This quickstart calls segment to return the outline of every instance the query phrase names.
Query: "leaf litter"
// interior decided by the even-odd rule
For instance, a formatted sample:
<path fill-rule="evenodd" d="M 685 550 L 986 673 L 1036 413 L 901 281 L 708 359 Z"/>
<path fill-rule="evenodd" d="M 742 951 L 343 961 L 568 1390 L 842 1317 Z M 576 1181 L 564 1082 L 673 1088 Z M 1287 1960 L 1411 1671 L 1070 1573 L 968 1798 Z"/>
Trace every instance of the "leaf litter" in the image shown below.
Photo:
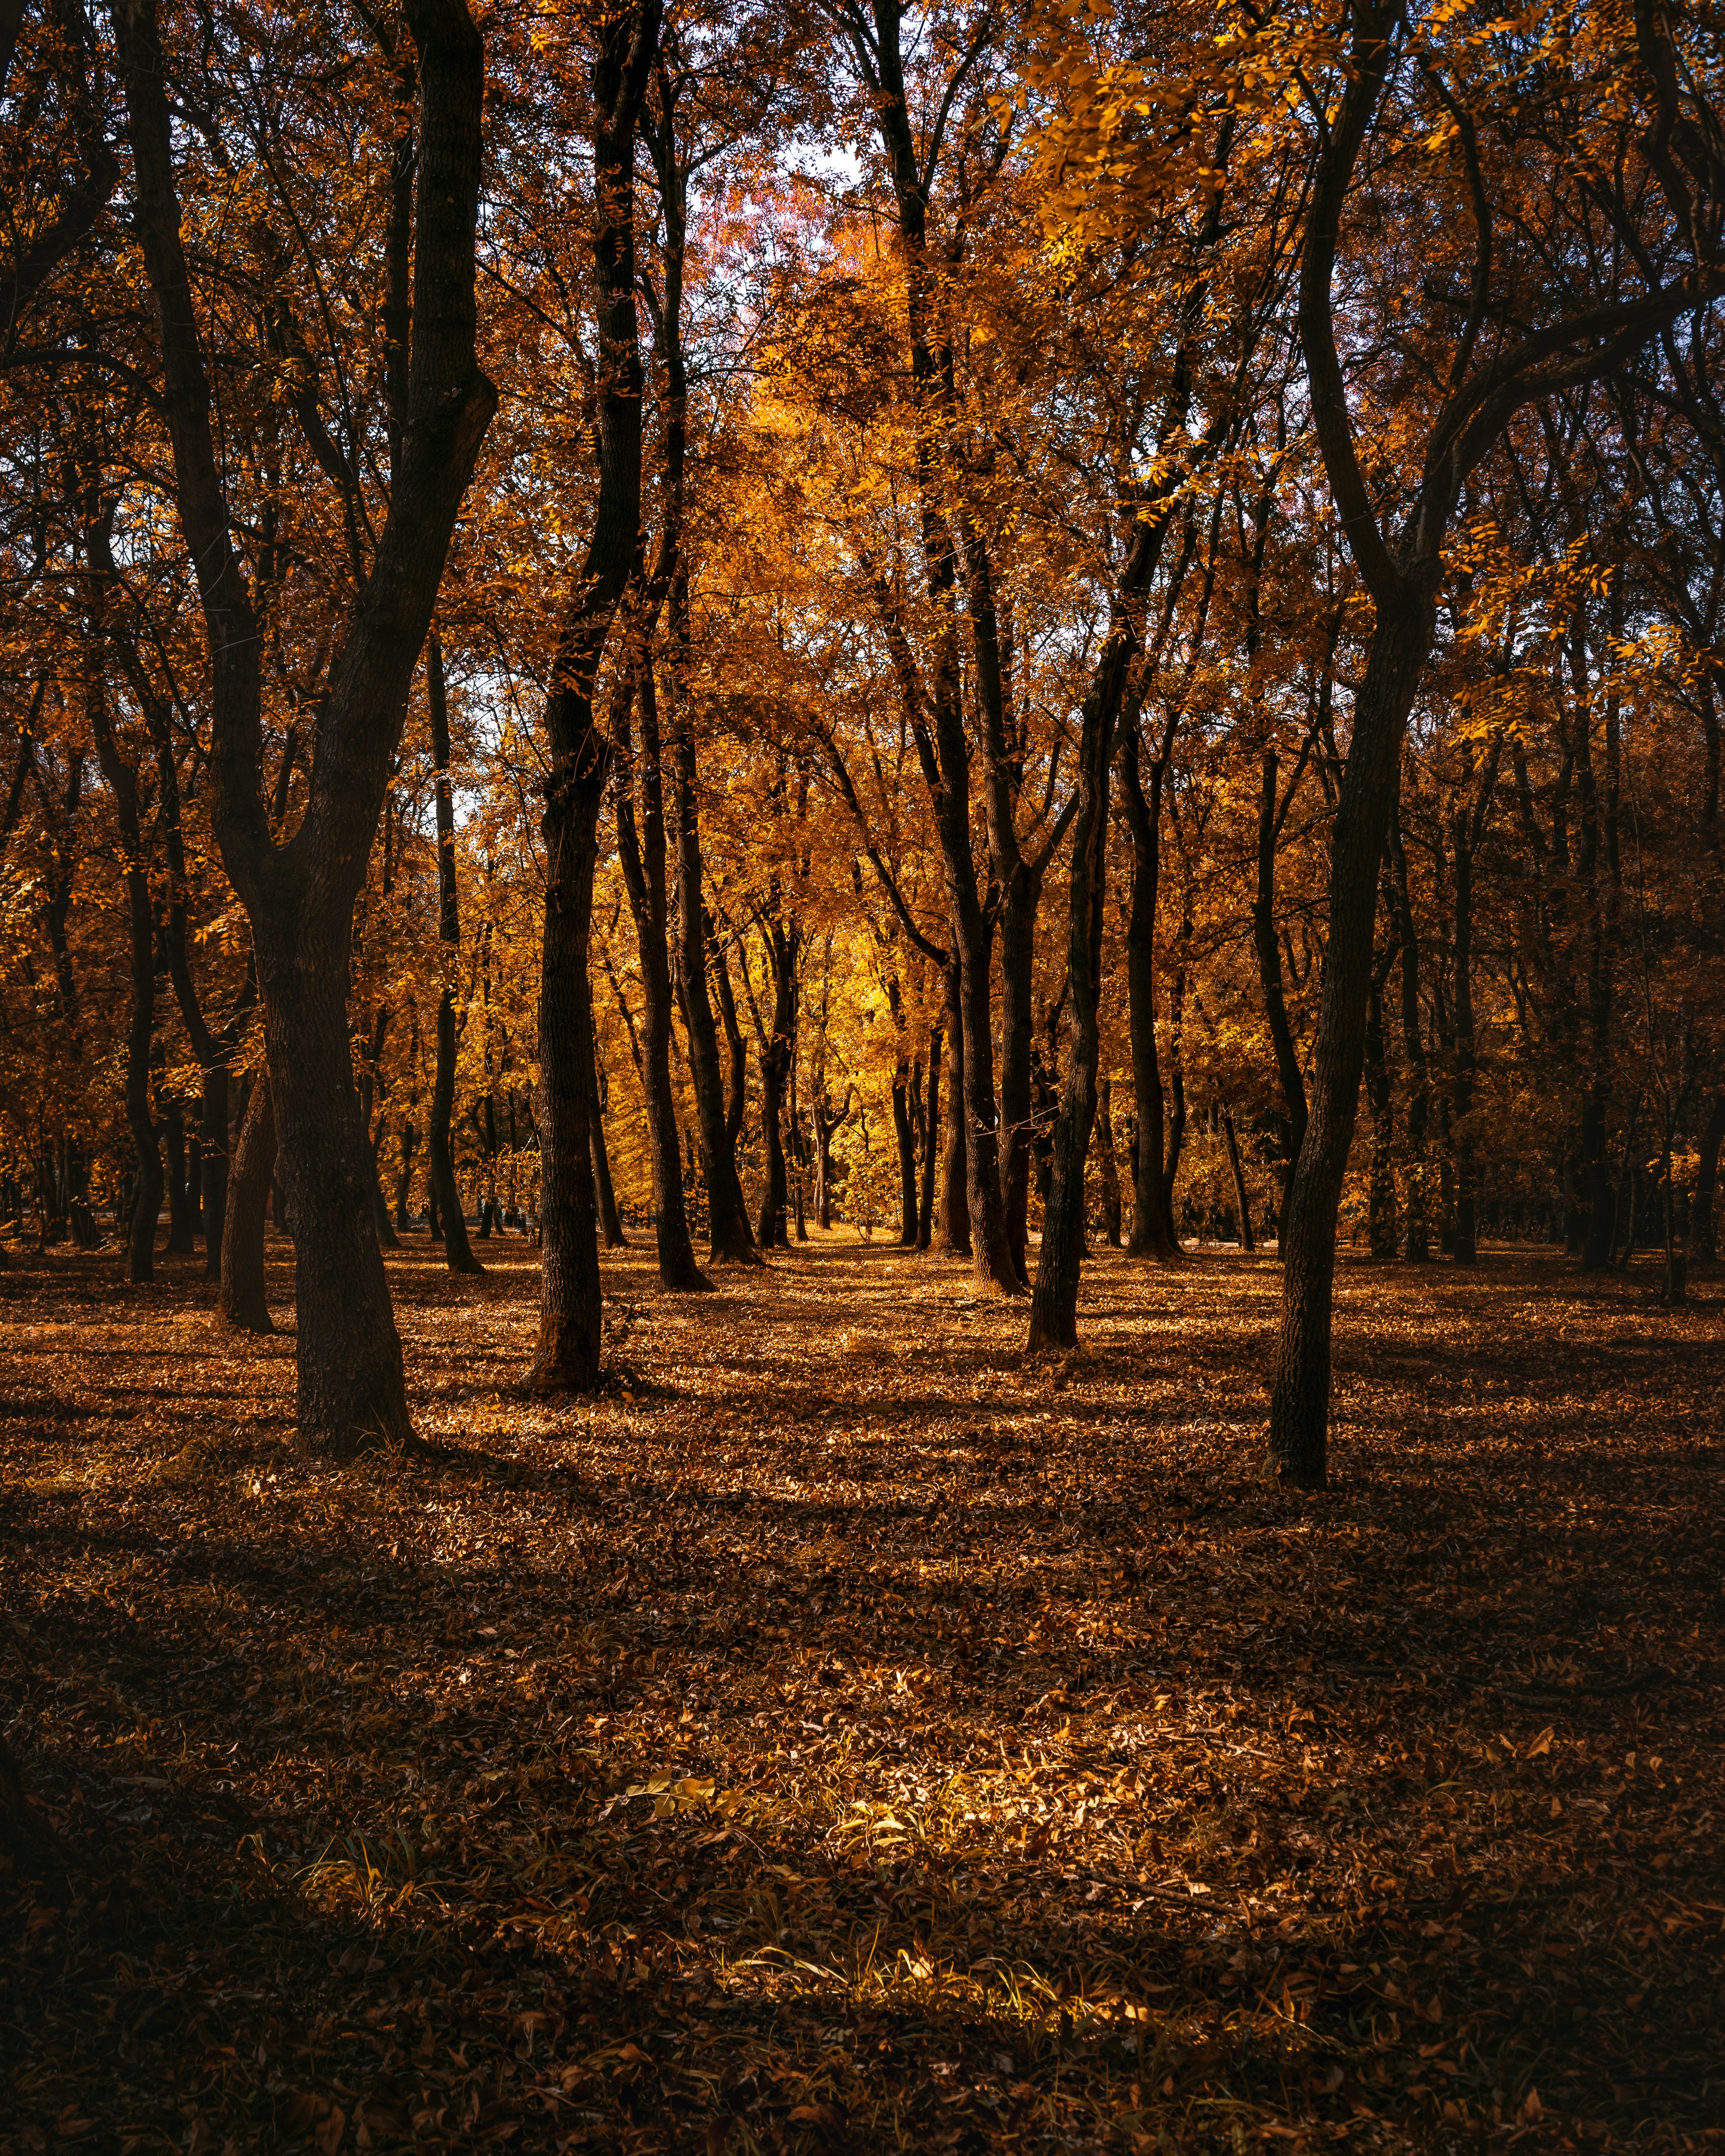
<path fill-rule="evenodd" d="M 1639 1280 L 1582 1281 L 1547 1253 L 1494 1250 L 1480 1270 L 1343 1269 L 1332 1491 L 1294 1500 L 1257 1478 L 1276 1268 L 1211 1255 L 1158 1273 L 1099 1251 L 1086 1270 L 1082 1351 L 1027 1364 L 1021 1307 L 979 1301 L 956 1266 L 838 1234 L 709 1297 L 664 1296 L 639 1251 L 607 1260 L 613 1369 L 593 1400 L 547 1404 L 524 1394 L 537 1276 L 518 1245 L 459 1283 L 415 1251 L 390 1260 L 424 1453 L 320 1468 L 291 1450 L 292 1342 L 218 1334 L 195 1260 L 126 1291 L 100 1261 L 54 1255 L 0 1275 L 0 1494 L 10 1741 L 68 1855 L 62 1872 L 0 1872 L 12 1947 L 0 1974 L 11 2099 L 0 2149 L 664 2149 L 1716 2147 L 1725 2109 L 1721 1992 L 1719 1298 L 1666 1312 Z M 291 1296 L 286 1246 L 271 1240 L 276 1308 Z"/>

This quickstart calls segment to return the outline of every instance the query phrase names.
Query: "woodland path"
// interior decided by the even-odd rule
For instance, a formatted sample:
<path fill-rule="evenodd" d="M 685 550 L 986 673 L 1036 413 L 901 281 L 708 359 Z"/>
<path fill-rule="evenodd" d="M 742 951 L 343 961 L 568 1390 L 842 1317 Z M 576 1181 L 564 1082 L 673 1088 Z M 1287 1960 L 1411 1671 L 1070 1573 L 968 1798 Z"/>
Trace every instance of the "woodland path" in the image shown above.
<path fill-rule="evenodd" d="M 1331 1493 L 1296 1501 L 1258 1481 L 1276 1267 L 1224 1254 L 1153 1274 L 1100 1250 L 1086 1268 L 1079 1355 L 1027 1368 L 1022 1308 L 978 1302 L 961 1269 L 839 1234 L 707 1299 L 662 1298 L 639 1251 L 606 1262 L 618 1381 L 593 1403 L 549 1407 L 516 1390 L 534 1329 L 534 1267 L 512 1237 L 483 1281 L 450 1281 L 421 1245 L 389 1260 L 425 1459 L 309 1470 L 290 1450 L 292 1345 L 213 1335 L 199 1260 L 162 1259 L 153 1286 L 120 1287 L 112 1259 L 21 1260 L 0 1276 L 0 1605 L 7 1623 L 6 1723 L 33 1789 L 73 1851 L 65 1878 L 0 1878 L 0 2151 L 439 2148 L 1149 2148 L 1713 2146 L 1725 2117 L 1720 1845 L 1725 1306 L 1717 1276 L 1673 1316 L 1647 1275 L 1586 1281 L 1548 1253 L 1492 1248 L 1479 1270 L 1344 1266 Z M 271 1238 L 272 1295 L 285 1306 L 287 1247 Z"/>

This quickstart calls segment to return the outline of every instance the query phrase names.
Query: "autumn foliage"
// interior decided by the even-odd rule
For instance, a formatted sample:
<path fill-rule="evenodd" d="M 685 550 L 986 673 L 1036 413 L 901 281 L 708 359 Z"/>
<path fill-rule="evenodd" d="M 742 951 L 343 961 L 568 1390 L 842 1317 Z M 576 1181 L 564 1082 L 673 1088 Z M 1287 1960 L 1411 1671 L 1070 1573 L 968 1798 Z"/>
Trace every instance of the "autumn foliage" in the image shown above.
<path fill-rule="evenodd" d="M 1343 1484 L 1371 1602 L 1394 1546 L 1370 1495 L 1414 1470 L 1388 1385 L 1425 1369 L 1497 1383 L 1494 1341 L 1556 1359 L 1577 1324 L 1603 1401 L 1662 1335 L 1673 1370 L 1708 1337 L 1725 1137 L 1725 79 L 1709 8 L 1339 1 L 1281 12 L 1189 0 L 0 0 L 0 1255 L 26 1402 L 18 1490 L 190 1491 L 235 1565 L 272 1563 L 270 1487 L 326 1505 L 375 1623 L 402 1600 L 395 1668 L 426 1666 L 455 1573 L 408 1567 L 530 1546 L 547 1578 L 580 1575 L 579 1618 L 525 1614 L 516 1654 L 577 1689 L 613 1653 L 602 1604 L 642 1623 L 649 1547 L 692 1568 L 677 1492 L 806 1480 L 778 1462 L 839 1401 L 884 1463 L 843 1517 L 780 1522 L 748 1561 L 841 1575 L 855 1624 L 886 1573 L 835 1553 L 897 1517 L 947 1425 L 903 1368 L 960 1374 L 986 1337 L 988 1447 L 964 1469 L 965 1506 L 1048 1478 L 1015 1544 L 998 1520 L 978 1579 L 1073 1557 L 1110 1640 L 1152 1563 L 1057 1488 L 1160 1492 L 1190 1427 L 1219 1584 L 1305 1517 L 1277 1508 Z M 548 1696 L 487 1710 L 542 1856 L 497 1858 L 531 1916 L 539 1865 L 593 1942 L 644 1919 L 594 1886 L 630 1810 L 608 1779 L 627 1756 L 662 1820 L 710 1837 L 630 1888 L 693 1926 L 710 1989 L 752 1962 L 736 1941 L 709 1966 L 699 1912 L 751 1882 L 724 1922 L 796 1963 L 788 1872 L 851 1997 L 988 1958 L 942 1902 L 866 1974 L 862 1904 L 797 1869 L 798 1834 L 830 1853 L 937 1843 L 1010 1928 L 1004 1822 L 1031 1815 L 974 1763 L 1017 1725 L 993 1695 L 913 1801 L 843 1687 L 818 1717 L 825 1793 L 793 1829 L 716 1738 L 672 1775 L 652 1683 L 631 1696 L 648 1719 L 546 1735 Z M 1478 2019 L 1420 2087 L 1359 2061 L 1403 2041 L 1400 1977 L 1350 2020 L 1338 2080 L 1245 1887 L 1226 2016 L 1201 2039 L 1211 1938 L 1199 1933 L 1165 2008 L 1122 1940 L 1055 1959 L 1023 1944 L 1013 2014 L 1040 2032 L 999 2087 L 1031 2090 L 935 2131 L 938 2013 L 921 2033 L 911 2141 L 1384 2131 L 1533 2132 L 1545 2099 L 1523 2089 Z M 659 2084 L 614 1999 L 499 1984 L 531 2061 L 584 2016 L 610 2092 L 379 2098 L 283 2065 L 246 2082 L 240 2112 L 327 2149 L 533 2129 L 603 2140 L 660 2104 L 757 2140 L 846 2130 L 886 2137 L 880 2095 L 804 2061 L 803 2101 L 750 2107 Z M 1191 1775 L 1332 1649 L 1197 1685 L 1171 1645 L 1132 1665 L 1060 1770 L 1093 1834 L 1157 1776 L 1183 1820 Z M 418 1857 L 398 1877 L 393 1795 L 310 1807 L 346 1854 L 303 1836 L 235 1888 L 281 1922 L 394 1926 Z M 57 1876 L 69 1961 L 105 1938 L 71 1738 L 24 1715 L 0 1774 L 19 1878 Z M 1330 1944 L 1378 1984 L 1414 1922 L 1496 1997 L 1500 1933 L 1359 1844 L 1325 1905 Z M 269 1443 L 239 1421 L 122 1467 L 102 1408 L 86 1462 L 64 1450 L 99 1353 L 125 1366 L 116 1399 L 198 1389 L 269 1399 Z M 1365 1658 L 1402 1687 L 1323 1771 L 1351 1804 L 1379 1775 L 1430 1779 L 1416 1655 Z M 1639 1716 L 1646 1692 L 1688 1681 L 1676 1645 L 1604 1642 L 1507 1681 L 1527 1700 L 1565 1686 Z M 1441 1513 L 1455 1546 L 1494 1549 L 1493 1512 L 1547 1515 L 1557 1471 L 1523 1427 L 1493 1489 L 1482 1439 Z M 413 1998 L 515 1928 L 493 1888 L 449 1886 Z M 1458 1702 L 1476 1679 L 1445 1628 L 1509 1592 L 1485 1556 L 1456 1558 L 1431 1622 Z M 731 1589 L 693 1628 L 733 1642 L 688 1698 L 741 1713 L 765 1632 L 737 1633 Z M 1672 1480 L 1697 1472 L 1667 1379 L 1625 1435 Z M 1514 1784 L 1572 1740 L 1449 1736 Z M 39 1614 L 70 1557 L 30 1521 L 13 1584 Z M 1016 1423 L 1070 1384 L 1088 1401 L 1045 1460 Z M 1568 2114 L 1626 2130 L 1675 2065 Z M 1048 1697 L 1076 1707 L 1079 1635 L 1047 1630 Z M 559 1852 L 544 1776 L 579 1784 L 581 1857 Z M 1140 1825 L 1101 1897 L 1168 1868 Z M 261 1667 L 313 1635 L 259 1614 L 245 1636 Z M 1494 1797 L 1456 1803 L 1456 1851 L 1485 1849 Z M 1186 1732 L 1153 1772 L 1161 1671 Z"/>

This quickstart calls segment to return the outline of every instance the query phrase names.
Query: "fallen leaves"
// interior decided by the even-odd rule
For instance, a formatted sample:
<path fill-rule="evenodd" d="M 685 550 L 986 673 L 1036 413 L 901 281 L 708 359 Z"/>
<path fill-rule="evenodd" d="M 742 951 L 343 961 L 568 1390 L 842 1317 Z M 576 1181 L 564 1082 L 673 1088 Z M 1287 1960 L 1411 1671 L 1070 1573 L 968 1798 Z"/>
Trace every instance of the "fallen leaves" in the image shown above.
<path fill-rule="evenodd" d="M 426 1460 L 310 1471 L 285 1446 L 290 1361 L 175 1322 L 204 1291 L 192 1273 L 127 1299 L 88 1260 L 0 1281 L 10 1312 L 53 1288 L 65 1323 L 0 1331 L 0 1383 L 79 1412 L 3 1422 L 4 1587 L 15 1630 L 14 1747 L 79 1861 L 66 1892 L 14 1878 L 18 1966 L 0 1974 L 23 2146 L 223 2147 L 615 2148 L 1191 2147 L 1563 2133 L 1604 2147 L 1652 2117 L 1694 2137 L 1717 2110 L 1717 1961 L 1725 1898 L 1711 1805 L 1719 1728 L 1717 1427 L 1682 1404 L 1725 1360 L 1708 1304 L 1673 1318 L 1538 1257 L 1495 1253 L 1476 1277 L 1344 1270 L 1339 1487 L 1315 1503 L 1283 1499 L 1255 1477 L 1274 1268 L 1205 1262 L 1164 1276 L 1103 1257 L 1086 1274 L 1086 1351 L 1054 1378 L 1023 1366 L 1011 1311 L 946 1322 L 969 1285 L 940 1263 L 837 1240 L 698 1305 L 654 1300 L 639 1260 L 613 1270 L 647 1312 L 629 1343 L 632 1383 L 577 1410 L 521 1396 L 533 1275 L 519 1260 L 467 1292 L 409 1260 L 393 1262 Z M 1529 1332 L 1528 1299 L 1594 1343 L 1579 1386 Z M 1613 1418 L 1596 1378 L 1619 1365 L 1637 1384 L 1635 1416 Z M 177 1380 L 184 1405 L 173 1429 L 131 1410 Z M 1682 1396 L 1662 1415 L 1657 1373 L 1682 1363 Z M 200 1447 L 198 1475 L 151 1472 Z M 1656 1666 L 1670 1683 L 1611 1689 Z"/>

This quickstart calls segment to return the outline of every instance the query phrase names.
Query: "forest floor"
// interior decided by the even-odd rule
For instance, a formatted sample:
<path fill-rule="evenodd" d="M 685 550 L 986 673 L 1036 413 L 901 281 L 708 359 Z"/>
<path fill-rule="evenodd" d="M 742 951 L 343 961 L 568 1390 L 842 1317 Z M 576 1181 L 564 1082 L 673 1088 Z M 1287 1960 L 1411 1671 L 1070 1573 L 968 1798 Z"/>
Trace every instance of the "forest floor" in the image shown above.
<path fill-rule="evenodd" d="M 113 1257 L 14 1256 L 0 1279 L 0 1605 L 4 1727 L 67 1856 L 59 1873 L 0 1877 L 0 2151 L 479 2149 L 752 2150 L 1713 2148 L 1725 2124 L 1722 1709 L 1725 1709 L 1725 1296 L 1715 1275 L 1677 1314 L 1658 1306 L 1656 1273 L 1585 1281 L 1552 1254 L 1493 1248 L 1476 1271 L 1345 1265 L 1340 1277 L 1333 1489 L 1301 1500 L 1259 1480 L 1276 1266 L 1215 1252 L 1158 1273 L 1101 1251 L 1086 1269 L 1079 1354 L 1027 1365 L 1024 1308 L 978 1298 L 964 1267 L 838 1234 L 702 1299 L 663 1297 L 639 1250 L 607 1262 L 614 1377 L 593 1402 L 547 1406 L 523 1395 L 537 1279 L 520 1240 L 488 1245 L 485 1279 L 450 1281 L 422 1241 L 390 1261 L 424 1455 L 313 1468 L 291 1451 L 292 1342 L 215 1334 L 200 1259 L 164 1259 L 154 1286 L 124 1289 Z M 290 1306 L 287 1247 L 271 1240 L 275 1307 Z"/>

